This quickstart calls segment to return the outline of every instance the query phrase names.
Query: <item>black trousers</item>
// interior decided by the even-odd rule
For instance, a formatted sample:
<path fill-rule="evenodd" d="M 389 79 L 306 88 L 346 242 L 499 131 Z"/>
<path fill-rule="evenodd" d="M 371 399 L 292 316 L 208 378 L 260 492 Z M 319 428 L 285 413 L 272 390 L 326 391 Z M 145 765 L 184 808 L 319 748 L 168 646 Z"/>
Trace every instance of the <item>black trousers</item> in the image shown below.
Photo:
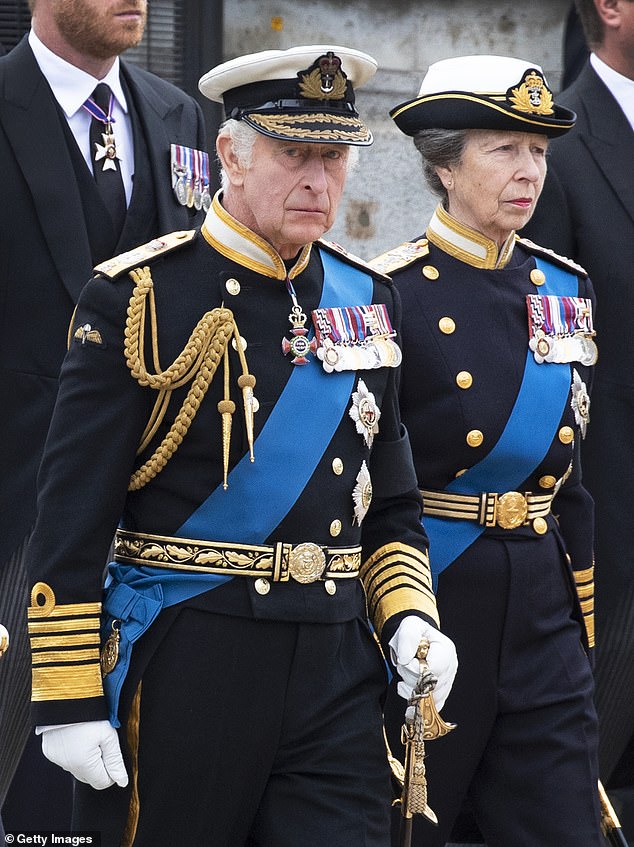
<path fill-rule="evenodd" d="M 5 625 L 10 634 L 10 647 L 0 661 L 0 810 L 5 799 L 31 729 L 30 720 L 31 667 L 27 629 L 27 577 L 25 563 L 25 553 L 28 539 L 25 539 L 9 558 L 0 564 L 0 622 Z"/>
<path fill-rule="evenodd" d="M 449 840 L 454 822 L 465 807 L 470 807 L 488 847 L 599 847 L 601 843 L 597 789 L 597 734 L 590 663 L 582 648 L 580 623 L 574 618 L 572 589 L 555 532 L 539 537 L 482 537 L 440 575 L 437 596 L 443 631 L 455 641 L 459 660 L 457 677 L 442 714 L 459 727 L 444 738 L 426 743 L 429 804 L 439 817 L 439 827 L 415 820 L 413 847 L 441 847 Z M 398 750 L 402 700 L 391 689 L 386 706 L 386 721 L 392 750 Z M 398 822 L 394 820 L 394 845 Z"/>
<path fill-rule="evenodd" d="M 127 684 L 129 690 L 142 675 L 138 708 L 138 728 L 127 751 L 130 780 L 136 784 L 138 815 L 128 817 L 128 840 L 121 837 L 122 817 L 129 813 L 130 791 L 113 788 L 98 792 L 77 783 L 74 829 L 101 830 L 104 847 L 128 843 L 141 847 L 182 846 L 203 847 L 388 847 L 391 789 L 382 730 L 382 701 L 387 683 L 383 660 L 363 620 L 339 624 L 308 624 L 234 618 L 189 608 L 181 610 L 158 643 L 151 646 L 152 657 L 139 675 L 144 650 L 141 646 Z M 134 738 L 138 737 L 138 751 L 134 756 Z M 131 701 L 132 690 L 126 691 L 125 701 Z"/>

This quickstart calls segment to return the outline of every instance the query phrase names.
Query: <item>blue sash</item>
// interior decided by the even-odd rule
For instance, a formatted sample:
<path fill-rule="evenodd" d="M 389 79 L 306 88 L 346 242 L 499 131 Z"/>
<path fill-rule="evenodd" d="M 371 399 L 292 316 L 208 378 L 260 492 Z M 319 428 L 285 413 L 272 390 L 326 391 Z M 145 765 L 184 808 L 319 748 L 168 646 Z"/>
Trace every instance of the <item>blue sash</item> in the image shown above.
<path fill-rule="evenodd" d="M 309 365 L 294 367 L 293 372 L 254 445 L 255 462 L 251 462 L 247 453 L 230 473 L 226 491 L 220 484 L 179 529 L 175 535 L 182 537 L 261 544 L 290 511 L 314 472 L 345 413 L 356 376 L 354 371 L 326 373 L 320 363 L 314 359 Z M 325 251 L 320 253 L 324 268 L 324 280 L 320 308 L 372 303 L 373 284 L 371 277 Z M 319 414 L 307 414 L 315 398 L 319 398 Z"/>
<path fill-rule="evenodd" d="M 445 490 L 450 493 L 477 494 L 483 491 L 507 491 L 516 489 L 534 470 L 547 454 L 557 430 L 569 396 L 571 378 L 569 366 L 553 363 L 538 364 L 529 348 L 522 382 L 515 403 L 502 434 L 487 456 L 449 484 Z M 430 542 L 430 562 L 435 585 L 438 575 L 475 541 L 485 528 L 474 522 L 462 521 L 425 516 L 423 523 Z M 549 263 L 536 259 L 537 267 L 546 274 L 546 281 L 542 287 L 543 293 L 559 296 L 576 295 L 578 288 L 577 276 Z"/>
<path fill-rule="evenodd" d="M 220 484 L 175 533 L 177 537 L 262 544 L 293 507 L 321 459 L 346 411 L 356 376 L 355 372 L 326 373 L 320 363 L 314 360 L 308 366 L 296 366 L 254 445 L 255 463 L 246 454 L 230 473 L 226 491 Z M 120 692 L 128 669 L 133 644 L 147 630 L 161 610 L 223 584 L 233 577 L 216 574 L 192 574 L 166 569 L 137 567 L 113 562 L 109 567 L 103 606 L 105 615 L 104 637 L 109 636 L 112 619 L 121 621 L 118 663 L 113 671 L 104 678 L 104 690 L 109 706 L 109 719 L 113 726 L 120 726 L 117 715 Z M 325 272 L 320 307 L 339 307 L 372 303 L 373 278 L 329 253 L 319 251 Z M 320 399 L 320 414 L 306 414 L 306 409 L 315 397 Z"/>

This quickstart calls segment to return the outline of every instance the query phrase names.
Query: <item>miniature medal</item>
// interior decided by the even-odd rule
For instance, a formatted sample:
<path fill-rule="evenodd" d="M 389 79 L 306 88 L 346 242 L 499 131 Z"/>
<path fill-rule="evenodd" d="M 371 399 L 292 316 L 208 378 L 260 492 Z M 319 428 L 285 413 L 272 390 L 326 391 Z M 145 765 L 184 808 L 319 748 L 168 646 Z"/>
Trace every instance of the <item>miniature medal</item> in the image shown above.
<path fill-rule="evenodd" d="M 186 174 L 183 170 L 179 175 L 175 187 L 175 193 L 178 200 L 181 205 L 185 206 L 187 203 L 187 183 Z"/>
<path fill-rule="evenodd" d="M 200 181 L 197 179 L 194 184 L 193 197 L 193 201 L 194 207 L 198 210 L 202 210 L 202 191 L 200 185 Z"/>

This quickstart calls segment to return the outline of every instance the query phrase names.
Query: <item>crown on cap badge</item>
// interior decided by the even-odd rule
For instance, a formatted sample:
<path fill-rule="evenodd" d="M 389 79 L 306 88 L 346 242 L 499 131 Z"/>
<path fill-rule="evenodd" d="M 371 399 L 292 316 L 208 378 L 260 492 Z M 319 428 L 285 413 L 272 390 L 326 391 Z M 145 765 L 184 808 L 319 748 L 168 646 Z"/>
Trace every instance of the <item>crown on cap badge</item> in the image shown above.
<path fill-rule="evenodd" d="M 511 106 L 518 111 L 528 113 L 543 115 L 553 115 L 553 95 L 548 88 L 542 75 L 535 68 L 526 71 L 520 85 L 507 91 L 507 98 Z"/>
<path fill-rule="evenodd" d="M 343 99 L 346 92 L 346 77 L 341 68 L 341 61 L 331 50 L 325 55 L 321 56 L 306 71 L 298 73 L 300 81 L 299 88 L 302 96 L 311 99 Z"/>

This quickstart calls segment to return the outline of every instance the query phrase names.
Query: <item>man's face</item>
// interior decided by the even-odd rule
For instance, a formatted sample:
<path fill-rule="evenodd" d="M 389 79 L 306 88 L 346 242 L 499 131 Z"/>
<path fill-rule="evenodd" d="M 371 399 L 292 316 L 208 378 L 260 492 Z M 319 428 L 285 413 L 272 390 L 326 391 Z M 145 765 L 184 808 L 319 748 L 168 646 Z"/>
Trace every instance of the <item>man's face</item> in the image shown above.
<path fill-rule="evenodd" d="M 261 134 L 255 139 L 251 166 L 240 174 L 242 199 L 239 220 L 274 247 L 283 259 L 292 259 L 305 244 L 316 240 L 332 227 L 345 184 L 349 148 L 345 145 L 337 144 L 285 141 L 269 138 Z"/>
<path fill-rule="evenodd" d="M 68 43 L 78 52 L 96 59 L 104 60 L 119 54 L 125 50 L 138 44 L 143 35 L 147 14 L 147 0 L 50 0 L 50 12 L 60 32 Z"/>

